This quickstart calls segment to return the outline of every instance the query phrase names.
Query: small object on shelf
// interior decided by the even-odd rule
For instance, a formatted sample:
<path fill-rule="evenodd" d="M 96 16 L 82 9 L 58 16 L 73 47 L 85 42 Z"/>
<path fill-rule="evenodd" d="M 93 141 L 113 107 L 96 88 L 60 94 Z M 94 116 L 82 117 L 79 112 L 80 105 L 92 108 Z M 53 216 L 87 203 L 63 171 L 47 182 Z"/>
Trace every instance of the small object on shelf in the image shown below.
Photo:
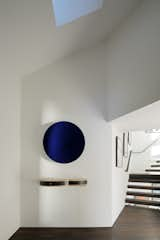
<path fill-rule="evenodd" d="M 47 180 L 42 180 L 41 182 L 40 180 L 40 185 L 43 186 L 65 186 L 66 184 L 66 182 L 64 181 L 59 181 L 61 180 L 57 181 L 52 180 L 54 181 L 49 180 L 45 181 Z"/>
<path fill-rule="evenodd" d="M 43 186 L 52 187 L 56 186 L 54 187 L 59 186 L 80 186 L 85 185 L 87 184 L 87 180 L 85 179 L 55 179 L 48 178 L 40 180 L 40 185 Z"/>
<path fill-rule="evenodd" d="M 87 180 L 69 180 L 68 184 L 71 185 L 86 185 L 87 184 Z"/>

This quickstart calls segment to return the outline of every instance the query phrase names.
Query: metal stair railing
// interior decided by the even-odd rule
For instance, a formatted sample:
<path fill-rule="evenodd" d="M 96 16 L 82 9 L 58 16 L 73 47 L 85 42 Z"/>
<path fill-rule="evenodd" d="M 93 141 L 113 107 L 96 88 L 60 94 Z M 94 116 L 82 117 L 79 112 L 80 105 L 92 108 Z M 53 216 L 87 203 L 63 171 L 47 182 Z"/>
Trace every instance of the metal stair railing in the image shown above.
<path fill-rule="evenodd" d="M 156 143 L 160 140 L 160 136 L 157 138 L 151 143 L 142 150 L 140 151 L 134 151 L 130 150 L 129 153 L 129 155 L 126 170 L 125 168 L 125 172 L 128 172 L 129 170 L 130 165 L 131 161 L 131 158 L 133 154 L 140 154 L 145 152 L 146 151 Z"/>

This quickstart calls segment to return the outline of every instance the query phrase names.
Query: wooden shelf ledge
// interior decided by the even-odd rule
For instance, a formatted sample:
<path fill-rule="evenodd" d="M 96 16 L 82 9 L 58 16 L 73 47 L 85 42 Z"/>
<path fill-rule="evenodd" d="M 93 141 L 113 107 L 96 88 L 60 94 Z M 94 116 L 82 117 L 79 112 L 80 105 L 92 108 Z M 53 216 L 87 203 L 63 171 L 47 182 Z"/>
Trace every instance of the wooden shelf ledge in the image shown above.
<path fill-rule="evenodd" d="M 47 186 L 51 187 L 58 186 L 83 186 L 87 184 L 87 180 L 85 179 L 55 179 L 47 178 L 49 179 L 44 179 L 40 180 L 40 185 L 43 186 Z"/>

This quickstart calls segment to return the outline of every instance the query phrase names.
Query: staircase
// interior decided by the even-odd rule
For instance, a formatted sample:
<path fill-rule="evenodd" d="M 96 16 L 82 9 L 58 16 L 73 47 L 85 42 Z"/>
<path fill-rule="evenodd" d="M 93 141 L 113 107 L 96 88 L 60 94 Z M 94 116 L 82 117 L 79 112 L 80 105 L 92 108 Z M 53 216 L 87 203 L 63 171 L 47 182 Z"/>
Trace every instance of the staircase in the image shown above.
<path fill-rule="evenodd" d="M 145 207 L 156 208 L 160 209 L 160 160 L 158 160 L 153 164 L 151 164 L 149 168 L 144 171 L 147 173 L 138 173 L 130 174 L 129 177 L 129 182 L 127 187 L 128 189 L 127 190 L 126 205 L 137 206 Z"/>

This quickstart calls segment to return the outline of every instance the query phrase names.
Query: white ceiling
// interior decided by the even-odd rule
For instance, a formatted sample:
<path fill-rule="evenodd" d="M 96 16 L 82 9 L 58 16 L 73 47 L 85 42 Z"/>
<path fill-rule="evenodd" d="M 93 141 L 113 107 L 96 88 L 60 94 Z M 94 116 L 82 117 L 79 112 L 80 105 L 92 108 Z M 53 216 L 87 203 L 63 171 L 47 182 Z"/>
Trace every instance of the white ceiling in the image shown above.
<path fill-rule="evenodd" d="M 59 28 L 56 28 L 53 12 L 51 0 L 0 0 L 0 34 L 1 38 L 0 43 L 0 63 L 3 70 L 8 71 L 8 70 L 21 76 L 29 73 L 37 69 L 58 59 L 71 54 L 82 49 L 90 47 L 107 38 L 108 34 L 126 17 L 130 14 L 132 10 L 136 7 L 140 1 L 138 0 L 104 0 L 104 4 L 103 9 L 84 17 L 82 17 L 78 20 Z"/>

